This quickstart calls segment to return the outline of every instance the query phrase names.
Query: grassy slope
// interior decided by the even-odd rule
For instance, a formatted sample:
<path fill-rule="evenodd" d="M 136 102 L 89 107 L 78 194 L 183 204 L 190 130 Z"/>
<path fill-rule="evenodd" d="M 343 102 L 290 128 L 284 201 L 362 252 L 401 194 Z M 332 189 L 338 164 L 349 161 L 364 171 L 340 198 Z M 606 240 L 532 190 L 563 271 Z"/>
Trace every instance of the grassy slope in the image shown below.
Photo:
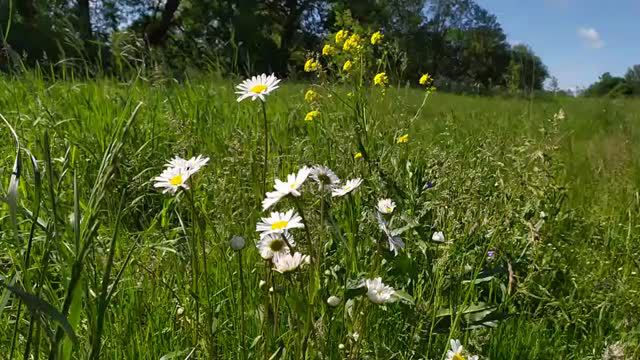
<path fill-rule="evenodd" d="M 302 164 L 327 164 L 343 178 L 362 176 L 368 182 L 355 203 L 335 207 L 345 230 L 356 226 L 361 254 L 368 256 L 366 239 L 378 236 L 369 219 L 359 215 L 383 196 L 395 197 L 405 218 L 420 218 L 422 230 L 405 235 L 408 256 L 388 259 L 396 287 L 412 288 L 419 301 L 415 309 L 399 304 L 386 309 L 368 308 L 368 331 L 362 343 L 363 353 L 374 358 L 441 357 L 449 334 L 435 335 L 428 325 L 437 303 L 446 306 L 474 300 L 502 304 L 512 316 L 493 330 L 453 331 L 453 337 L 464 337 L 470 348 L 493 359 L 547 358 L 599 358 L 606 344 L 621 340 L 632 352 L 639 343 L 638 323 L 639 257 L 640 105 L 637 101 L 568 99 L 529 102 L 521 100 L 477 98 L 435 94 L 415 122 L 409 123 L 423 97 L 417 90 L 391 90 L 384 99 L 375 94 L 370 120 L 371 148 L 381 155 L 380 166 L 396 180 L 400 189 L 391 190 L 362 162 L 351 158 L 356 149 L 348 121 L 349 111 L 333 98 L 323 97 L 321 125 L 302 121 L 308 106 L 302 102 L 304 87 L 292 84 L 277 91 L 267 102 L 271 126 L 271 175 L 282 177 Z M 194 308 L 189 293 L 188 256 L 172 201 L 152 189 L 149 179 L 158 174 L 164 162 L 175 155 L 205 154 L 213 158 L 198 181 L 196 197 L 211 230 L 207 233 L 210 293 L 205 304 L 214 310 L 215 349 L 226 358 L 238 357 L 237 263 L 225 239 L 240 233 L 249 240 L 244 265 L 248 288 L 247 308 L 249 343 L 261 332 L 258 309 L 264 293 L 257 286 L 265 271 L 252 245 L 259 212 L 261 165 L 261 124 L 258 104 L 236 103 L 229 83 L 204 79 L 180 85 L 171 81 L 124 83 L 110 81 L 45 83 L 37 79 L 3 80 L 0 89 L 0 111 L 16 129 L 23 145 L 43 160 L 43 133 L 48 130 L 52 145 L 59 231 L 43 297 L 60 309 L 74 254 L 73 230 L 67 219 L 73 212 L 73 172 L 77 173 L 81 209 L 86 207 L 102 156 L 118 121 L 127 119 L 138 102 L 144 103 L 124 144 L 114 175 L 108 181 L 99 214 L 103 224 L 83 271 L 84 300 L 76 328 L 82 344 L 75 356 L 84 358 L 97 311 L 95 303 L 121 191 L 126 188 L 126 210 L 116 256 L 116 270 L 135 241 L 140 241 L 106 318 L 104 353 L 109 358 L 154 358 L 190 347 Z M 20 240 L 14 240 L 6 207 L 0 208 L 0 275 L 11 276 L 20 269 L 30 222 L 20 218 Z M 505 267 L 512 262 L 518 282 L 509 296 L 499 291 L 509 282 L 506 274 L 467 293 L 457 280 L 464 274 L 464 265 Z M 347 343 L 348 325 L 338 320 L 325 337 L 331 357 L 340 358 L 336 344 Z M 5 195 L 14 154 L 11 141 L 2 142 L 1 193 Z M 26 164 L 21 191 L 23 207 L 33 209 L 33 173 Z M 0 319 L 0 334 L 12 334 L 17 304 L 12 300 Z M 427 242 L 432 230 L 443 230 L 454 245 L 438 246 Z M 38 264 L 46 239 L 43 228 L 34 236 L 34 263 Z M 548 119 L 562 106 L 568 115 L 553 134 Z M 51 193 L 46 191 L 41 218 L 52 218 Z M 496 249 L 499 258 L 490 266 L 483 261 L 486 249 Z M 280 324 L 284 344 L 295 340 L 288 324 Z M 396 136 L 407 131 L 412 139 L 405 145 L 393 145 Z M 347 266 L 352 274 L 368 271 L 365 261 Z M 0 353 L 9 353 L 11 335 L 0 337 Z M 23 316 L 18 344 L 24 344 L 28 324 Z M 540 220 L 540 210 L 550 215 L 538 231 L 530 229 Z M 426 180 L 437 185 L 426 193 L 419 190 Z M 32 280 L 38 270 L 32 265 L 28 271 Z M 45 179 L 52 173 L 41 163 Z M 43 337 L 41 351 L 47 347 Z"/>

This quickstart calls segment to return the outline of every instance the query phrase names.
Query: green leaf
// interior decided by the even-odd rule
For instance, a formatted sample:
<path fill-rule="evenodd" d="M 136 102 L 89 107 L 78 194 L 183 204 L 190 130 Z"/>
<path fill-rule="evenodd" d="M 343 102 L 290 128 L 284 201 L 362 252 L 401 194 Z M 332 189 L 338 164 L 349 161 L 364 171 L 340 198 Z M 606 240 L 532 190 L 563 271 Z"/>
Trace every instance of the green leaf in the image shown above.
<path fill-rule="evenodd" d="M 345 299 L 350 299 L 366 294 L 367 290 L 366 286 L 363 280 L 359 279 L 360 280 L 347 280 L 347 285 L 345 291 Z"/>
<path fill-rule="evenodd" d="M 60 325 L 70 339 L 77 344 L 77 337 L 71 325 L 66 317 L 53 306 L 47 302 L 33 295 L 28 293 L 21 289 L 8 284 L 0 283 L 0 286 L 3 286 L 9 290 L 22 300 L 32 313 L 41 313 L 46 315 L 51 319 Z"/>
<path fill-rule="evenodd" d="M 412 305 L 416 304 L 415 303 L 413 297 L 403 290 L 396 290 L 395 293 L 395 297 L 402 301 Z"/>

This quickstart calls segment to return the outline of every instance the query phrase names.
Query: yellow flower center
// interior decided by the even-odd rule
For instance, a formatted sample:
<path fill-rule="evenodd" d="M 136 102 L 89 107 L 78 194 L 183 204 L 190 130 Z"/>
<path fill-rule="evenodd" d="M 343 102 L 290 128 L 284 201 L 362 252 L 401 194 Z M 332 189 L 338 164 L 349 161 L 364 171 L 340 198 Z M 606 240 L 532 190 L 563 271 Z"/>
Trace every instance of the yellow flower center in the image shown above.
<path fill-rule="evenodd" d="M 465 360 L 465 359 L 461 354 L 457 353 L 452 357 L 452 360 Z"/>
<path fill-rule="evenodd" d="M 182 184 L 183 183 L 183 179 L 181 174 L 177 174 L 179 175 L 176 175 L 169 180 L 169 184 L 170 184 L 173 186 L 178 186 Z"/>
<path fill-rule="evenodd" d="M 258 94 L 260 94 L 267 90 L 267 86 L 263 84 L 259 84 L 254 86 L 249 90 L 252 92 Z"/>
<path fill-rule="evenodd" d="M 288 225 L 288 221 L 286 220 L 280 220 L 275 222 L 271 225 L 271 229 L 274 230 L 283 230 Z"/>

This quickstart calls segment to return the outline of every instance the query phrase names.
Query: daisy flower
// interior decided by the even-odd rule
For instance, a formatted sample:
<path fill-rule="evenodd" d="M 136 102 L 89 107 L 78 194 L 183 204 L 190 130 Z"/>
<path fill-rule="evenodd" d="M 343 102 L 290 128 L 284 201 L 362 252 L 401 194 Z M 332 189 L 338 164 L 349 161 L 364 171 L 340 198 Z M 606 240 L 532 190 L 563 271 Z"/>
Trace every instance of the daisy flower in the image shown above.
<path fill-rule="evenodd" d="M 272 212 L 270 216 L 262 219 L 256 226 L 256 231 L 262 233 L 259 235 L 263 238 L 271 234 L 282 234 L 286 231 L 296 228 L 304 228 L 304 224 L 302 222 L 302 218 L 291 209 L 285 213 L 277 212 Z"/>
<path fill-rule="evenodd" d="M 394 209 L 395 209 L 396 205 L 394 201 L 390 199 L 381 199 L 380 201 L 379 199 L 377 206 L 377 210 L 382 214 L 388 215 L 389 214 L 393 213 Z"/>
<path fill-rule="evenodd" d="M 289 174 L 286 183 L 276 178 L 274 187 L 275 191 L 267 193 L 265 198 L 262 203 L 263 210 L 266 210 L 278 202 L 284 197 L 290 194 L 297 197 L 301 195 L 301 194 L 298 190 L 303 184 L 311 172 L 311 169 L 305 166 L 299 170 L 297 174 Z"/>
<path fill-rule="evenodd" d="M 295 247 L 295 242 L 292 235 L 285 231 L 283 234 L 270 234 L 260 239 L 256 245 L 261 257 L 266 260 L 271 260 L 275 261 L 280 256 L 288 255 L 290 252 L 289 246 Z"/>
<path fill-rule="evenodd" d="M 278 88 L 280 81 L 274 74 L 267 76 L 266 74 L 262 74 L 243 81 L 243 82 L 236 86 L 237 89 L 236 94 L 240 95 L 237 99 L 238 102 L 250 97 L 254 102 L 258 97 L 262 102 L 266 101 L 265 96 Z"/>
<path fill-rule="evenodd" d="M 355 178 L 357 179 L 351 179 L 346 182 L 343 186 L 339 187 L 335 187 L 332 191 L 332 196 L 335 197 L 340 197 L 345 195 L 353 191 L 359 187 L 362 184 L 363 180 L 359 178 Z"/>
<path fill-rule="evenodd" d="M 177 156 L 168 162 L 165 166 L 170 167 L 182 168 L 191 175 L 195 174 L 197 172 L 204 166 L 208 163 L 209 159 L 208 157 L 204 157 L 201 155 L 196 156 L 198 157 L 193 157 L 188 160 L 182 158 Z"/>
<path fill-rule="evenodd" d="M 463 354 L 464 350 L 459 340 L 451 339 L 450 342 L 451 348 L 452 349 L 447 351 L 447 360 L 478 360 L 478 356 L 477 355 L 466 357 Z"/>
<path fill-rule="evenodd" d="M 332 188 L 339 184 L 340 180 L 336 174 L 329 168 L 325 166 L 317 165 L 312 168 L 310 175 L 311 179 L 317 183 L 320 191 L 326 188 Z"/>
<path fill-rule="evenodd" d="M 370 300 L 374 303 L 379 304 L 383 304 L 397 301 L 396 300 L 395 296 L 395 291 L 392 287 L 385 285 L 382 281 L 380 277 L 373 279 L 366 279 L 365 284 L 367 288 L 367 295 Z"/>
<path fill-rule="evenodd" d="M 310 256 L 306 255 L 297 252 L 292 255 L 288 254 L 274 258 L 275 261 L 273 270 L 274 270 L 282 274 L 294 271 L 300 267 L 310 263 Z"/>
<path fill-rule="evenodd" d="M 154 188 L 163 188 L 163 194 L 169 192 L 174 194 L 181 188 L 188 190 L 189 188 L 187 181 L 191 174 L 188 171 L 181 167 L 169 167 L 162 172 L 159 176 L 153 179 L 155 181 Z"/>

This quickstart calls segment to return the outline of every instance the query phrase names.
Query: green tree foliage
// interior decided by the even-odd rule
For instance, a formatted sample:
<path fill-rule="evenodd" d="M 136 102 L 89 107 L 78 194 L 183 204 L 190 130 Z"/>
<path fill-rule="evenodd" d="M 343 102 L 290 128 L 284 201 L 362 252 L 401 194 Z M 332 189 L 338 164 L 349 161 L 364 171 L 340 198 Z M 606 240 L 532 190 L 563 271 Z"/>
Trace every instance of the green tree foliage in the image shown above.
<path fill-rule="evenodd" d="M 421 73 L 429 72 L 437 78 L 439 88 L 455 90 L 484 89 L 507 86 L 516 63 L 520 72 L 517 88 L 524 91 L 540 89 L 548 73 L 541 60 L 528 48 L 521 46 L 511 48 L 496 17 L 472 0 L 164 0 L 21 0 L 9 15 L 9 0 L 0 0 L 0 20 L 11 22 L 7 43 L 17 56 L 24 55 L 30 65 L 45 58 L 55 61 L 75 57 L 114 70 L 118 61 L 97 51 L 97 44 L 112 51 L 117 59 L 123 40 L 130 37 L 118 35 L 124 31 L 135 34 L 150 54 L 167 68 L 179 72 L 190 66 L 198 68 L 211 67 L 238 73 L 273 72 L 281 74 L 299 73 L 300 67 L 308 49 L 317 48 L 326 35 L 338 30 L 344 23 L 357 24 L 364 30 L 371 32 L 381 30 L 396 51 L 390 56 L 399 70 L 394 79 L 414 82 Z"/>
<path fill-rule="evenodd" d="M 519 44 L 512 47 L 511 50 L 511 58 L 513 62 L 519 65 L 520 74 L 519 78 L 520 82 L 518 87 L 520 91 L 529 92 L 536 90 L 542 90 L 544 85 L 544 81 L 548 78 L 549 74 L 547 68 L 539 57 L 528 46 Z"/>

